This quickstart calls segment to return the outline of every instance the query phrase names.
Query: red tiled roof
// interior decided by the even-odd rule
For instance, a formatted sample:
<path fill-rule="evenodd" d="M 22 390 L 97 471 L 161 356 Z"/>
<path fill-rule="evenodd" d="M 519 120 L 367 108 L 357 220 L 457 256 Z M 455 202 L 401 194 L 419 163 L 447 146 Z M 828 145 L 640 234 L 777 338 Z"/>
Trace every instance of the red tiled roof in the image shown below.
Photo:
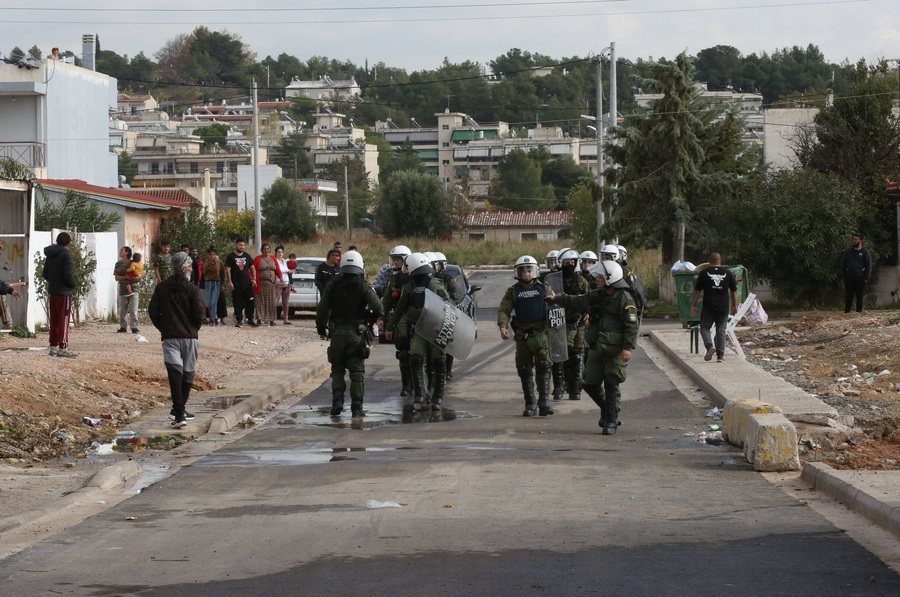
<path fill-rule="evenodd" d="M 139 192 L 144 195 L 155 197 L 161 199 L 167 199 L 189 206 L 197 200 L 195 198 L 183 189 L 167 189 L 145 188 L 140 188 Z"/>
<path fill-rule="evenodd" d="M 87 194 L 95 195 L 153 205 L 184 208 L 186 202 L 164 197 L 157 197 L 145 192 L 126 189 L 103 187 L 89 184 L 83 181 L 75 179 L 62 180 L 46 179 L 40 179 L 40 184 L 45 187 L 53 187 L 65 190 L 71 190 Z"/>
<path fill-rule="evenodd" d="M 509 211 L 491 212 L 483 211 L 470 214 L 465 218 L 465 226 L 470 227 L 530 227 L 563 228 L 571 226 L 572 212 L 560 210 L 558 211 L 529 211 L 525 212 Z"/>

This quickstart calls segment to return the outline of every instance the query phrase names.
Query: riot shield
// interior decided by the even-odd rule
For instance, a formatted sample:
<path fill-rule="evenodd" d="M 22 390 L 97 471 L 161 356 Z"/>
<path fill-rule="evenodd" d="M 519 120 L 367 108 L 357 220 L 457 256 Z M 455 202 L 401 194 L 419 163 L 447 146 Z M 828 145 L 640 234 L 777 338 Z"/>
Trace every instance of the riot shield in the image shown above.
<path fill-rule="evenodd" d="M 455 358 L 465 360 L 469 355 L 474 345 L 476 328 L 474 321 L 452 304 L 445 301 L 429 289 L 425 290 L 425 304 L 421 315 L 415 325 L 415 333 L 430 343 L 444 350 Z"/>
<path fill-rule="evenodd" d="M 550 357 L 552 362 L 557 363 L 568 360 L 566 316 L 565 309 L 562 305 L 554 305 L 547 310 L 547 331 Z M 555 272 L 545 275 L 545 284 L 548 294 L 558 295 L 564 293 L 562 272 Z"/>
<path fill-rule="evenodd" d="M 468 287 L 464 273 L 458 265 L 452 264 L 446 265 L 442 279 L 448 292 L 452 301 L 458 305 L 464 300 Z"/>

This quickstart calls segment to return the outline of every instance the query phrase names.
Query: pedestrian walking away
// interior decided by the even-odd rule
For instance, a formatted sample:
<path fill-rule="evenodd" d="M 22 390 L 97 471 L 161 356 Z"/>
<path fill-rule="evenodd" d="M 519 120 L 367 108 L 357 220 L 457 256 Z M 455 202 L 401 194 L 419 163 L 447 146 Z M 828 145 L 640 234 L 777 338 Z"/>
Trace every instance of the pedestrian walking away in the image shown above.
<path fill-rule="evenodd" d="M 199 288 L 190 281 L 192 270 L 192 259 L 187 253 L 179 252 L 172 256 L 173 275 L 156 286 L 148 307 L 148 314 L 153 324 L 161 332 L 163 356 L 169 383 L 172 406 L 170 413 L 171 427 L 178 428 L 186 426 L 188 421 L 195 418 L 186 408 L 195 375 L 199 351 L 198 333 L 204 319 L 206 306 Z"/>
<path fill-rule="evenodd" d="M 68 247 L 72 241 L 71 235 L 66 232 L 61 232 L 57 235 L 56 243 L 44 248 L 45 261 L 43 271 L 43 277 L 47 282 L 49 325 L 49 356 L 72 357 L 78 356 L 69 349 L 69 329 L 74 292 L 77 285 L 74 275 L 74 258 Z"/>
<path fill-rule="evenodd" d="M 601 417 L 599 421 L 603 435 L 614 435 L 619 426 L 620 398 L 620 384 L 626 380 L 626 369 L 637 343 L 639 324 L 636 306 L 628 290 L 621 266 L 614 261 L 603 260 L 593 265 L 590 271 L 597 281 L 598 289 L 588 294 L 577 296 L 562 295 L 548 296 L 546 302 L 562 305 L 568 312 L 588 313 L 589 324 L 584 339 L 590 348 L 584 374 L 584 390 L 601 409 Z"/>
<path fill-rule="evenodd" d="M 523 412 L 523 417 L 544 416 L 555 414 L 550 405 L 550 376 L 551 364 L 548 346 L 546 292 L 539 278 L 539 264 L 533 256 L 523 255 L 516 260 L 515 269 L 517 283 L 507 289 L 498 309 L 497 322 L 502 340 L 507 340 L 511 337 L 515 337 L 515 364 L 524 395 L 525 406 Z M 537 398 L 535 394 L 535 383 L 537 387 Z"/>
<path fill-rule="evenodd" d="M 703 303 L 700 318 L 700 333 L 706 351 L 703 358 L 709 362 L 715 354 L 718 362 L 724 362 L 725 335 L 729 312 L 733 315 L 737 312 L 739 303 L 736 280 L 731 271 L 722 265 L 722 256 L 715 252 L 708 256 L 709 267 L 701 270 L 696 280 L 691 304 L 691 316 L 697 313 L 697 303 L 702 293 Z M 711 334 L 713 324 L 716 328 L 714 340 Z"/>
<path fill-rule="evenodd" d="M 870 252 L 862 246 L 864 238 L 862 233 L 855 233 L 852 238 L 852 245 L 843 254 L 842 268 L 845 291 L 845 300 L 844 313 L 850 313 L 855 298 L 857 313 L 863 312 L 865 288 L 871 278 L 873 266 Z"/>
<path fill-rule="evenodd" d="M 316 327 L 320 336 L 330 336 L 330 342 L 327 353 L 331 367 L 332 401 L 331 416 L 336 417 L 342 414 L 347 386 L 345 376 L 349 372 L 350 383 L 351 417 L 364 417 L 365 373 L 365 361 L 368 357 L 372 338 L 370 328 L 382 314 L 382 305 L 373 289 L 364 280 L 364 263 L 361 255 L 356 251 L 348 251 L 343 257 L 339 273 L 327 286 L 317 306 L 316 315 Z"/>

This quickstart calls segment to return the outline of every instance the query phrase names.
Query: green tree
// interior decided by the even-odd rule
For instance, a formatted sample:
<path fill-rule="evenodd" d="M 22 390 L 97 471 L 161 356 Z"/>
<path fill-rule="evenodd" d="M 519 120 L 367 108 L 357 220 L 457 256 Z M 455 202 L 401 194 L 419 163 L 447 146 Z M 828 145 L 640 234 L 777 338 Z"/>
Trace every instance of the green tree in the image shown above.
<path fill-rule="evenodd" d="M 329 222 L 332 227 L 343 227 L 345 220 L 345 205 L 343 189 L 344 185 L 344 168 L 347 167 L 348 191 L 348 200 L 350 207 L 350 222 L 353 226 L 362 218 L 369 217 L 373 199 L 364 162 L 359 156 L 344 156 L 339 160 L 329 163 L 322 170 L 318 178 L 337 181 L 339 189 L 337 193 L 329 193 L 326 200 L 329 205 L 337 206 L 338 216 Z"/>
<path fill-rule="evenodd" d="M 216 228 L 212 216 L 207 209 L 195 204 L 186 210 L 175 212 L 161 220 L 160 227 L 160 238 L 169 239 L 175 247 L 185 244 L 197 246 L 202 256 L 207 248 L 216 244 Z"/>
<path fill-rule="evenodd" d="M 386 158 L 386 165 L 382 168 L 381 161 L 381 152 L 379 155 L 379 180 L 382 182 L 386 181 L 394 172 L 401 171 L 412 171 L 420 173 L 426 173 L 426 168 L 418 153 L 413 146 L 408 137 L 397 150 L 392 150 L 388 144 L 388 149 L 390 158 Z"/>
<path fill-rule="evenodd" d="M 235 239 L 242 238 L 246 240 L 252 237 L 255 232 L 255 210 L 219 210 L 216 215 L 215 227 L 216 233 L 215 245 L 221 254 L 231 249 Z"/>
<path fill-rule="evenodd" d="M 550 185 L 554 190 L 557 209 L 566 209 L 566 198 L 575 186 L 584 178 L 591 175 L 583 166 L 577 165 L 570 156 L 565 156 L 548 161 L 542 168 L 541 180 L 544 185 Z"/>
<path fill-rule="evenodd" d="M 34 175 L 27 167 L 16 161 L 10 158 L 0 158 L 0 178 L 4 178 L 10 180 L 19 180 L 32 182 L 37 185 L 38 182 Z"/>
<path fill-rule="evenodd" d="M 748 201 L 731 203 L 727 240 L 732 243 L 730 252 L 756 276 L 768 281 L 779 299 L 809 305 L 831 304 L 839 293 L 841 255 L 847 244 L 839 241 L 848 238 L 865 216 L 861 191 L 856 185 L 833 174 L 821 173 L 811 169 L 778 172 L 756 187 Z"/>
<path fill-rule="evenodd" d="M 34 45 L 28 50 L 28 54 L 39 60 L 43 59 L 43 54 L 41 50 L 38 46 Z"/>
<path fill-rule="evenodd" d="M 594 248 L 597 244 L 597 214 L 596 205 L 599 189 L 596 182 L 589 179 L 583 179 L 573 187 L 566 198 L 566 202 L 573 215 L 571 232 L 576 246 Z"/>
<path fill-rule="evenodd" d="M 138 174 L 138 165 L 132 161 L 131 155 L 127 152 L 123 152 L 118 155 L 118 174 L 125 177 L 125 183 L 129 185 L 133 182 L 134 177 Z"/>
<path fill-rule="evenodd" d="M 451 201 L 438 178 L 434 175 L 408 171 L 396 171 L 380 188 L 377 222 L 383 233 L 391 238 L 406 236 L 434 239 L 447 233 L 451 227 L 450 211 Z"/>
<path fill-rule="evenodd" d="M 514 149 L 506 154 L 499 162 L 497 168 L 498 179 L 492 183 L 490 198 L 492 203 L 507 209 L 522 211 L 535 211 L 552 209 L 556 202 L 553 187 L 549 185 L 543 185 L 541 181 L 541 168 L 538 162 L 532 159 L 522 149 Z"/>
<path fill-rule="evenodd" d="M 299 179 L 308 177 L 313 174 L 313 169 L 306 144 L 306 136 L 299 132 L 295 132 L 282 137 L 281 141 L 271 156 L 271 161 L 281 167 L 286 178 Z"/>
<path fill-rule="evenodd" d="M 617 128 L 622 144 L 607 148 L 620 167 L 615 173 L 619 189 L 614 198 L 606 191 L 605 202 L 615 205 L 601 236 L 608 238 L 619 237 L 627 244 L 637 246 L 662 246 L 664 264 L 673 262 L 677 255 L 676 240 L 680 226 L 688 230 L 689 245 L 700 248 L 714 245 L 716 232 L 706 221 L 721 198 L 742 194 L 758 168 L 758 156 L 748 150 L 741 141 L 740 121 L 732 115 L 705 108 L 692 84 L 692 69 L 688 58 L 683 52 L 670 64 L 656 64 L 654 85 L 664 96 L 654 103 L 650 114 L 627 117 L 623 126 Z"/>
<path fill-rule="evenodd" d="M 273 237 L 284 240 L 295 238 L 305 241 L 310 239 L 316 233 L 315 222 L 315 216 L 304 194 L 285 179 L 277 179 L 263 194 L 261 201 L 261 212 L 264 219 L 262 232 L 264 237 Z"/>
<path fill-rule="evenodd" d="M 204 143 L 203 146 L 205 151 L 210 152 L 217 145 L 224 149 L 227 145 L 228 134 L 230 130 L 230 126 L 222 123 L 217 123 L 203 127 L 199 127 L 195 130 L 194 134 L 202 138 Z"/>
<path fill-rule="evenodd" d="M 109 213 L 102 210 L 99 202 L 93 200 L 85 194 L 74 191 L 68 190 L 63 198 L 57 201 L 46 198 L 37 205 L 35 211 L 35 229 L 40 230 L 51 230 L 55 228 L 65 230 L 74 230 L 80 232 L 107 232 L 113 230 L 121 221 L 121 216 L 116 213 Z"/>

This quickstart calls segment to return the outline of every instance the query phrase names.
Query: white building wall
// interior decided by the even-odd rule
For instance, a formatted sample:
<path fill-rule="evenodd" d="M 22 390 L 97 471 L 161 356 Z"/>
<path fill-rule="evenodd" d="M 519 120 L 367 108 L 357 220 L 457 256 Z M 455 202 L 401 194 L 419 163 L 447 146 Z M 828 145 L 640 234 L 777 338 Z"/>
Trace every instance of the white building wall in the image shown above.
<path fill-rule="evenodd" d="M 811 124 L 819 110 L 815 108 L 793 108 L 789 109 L 768 109 L 763 112 L 764 161 L 772 170 L 790 169 L 796 167 L 796 157 L 791 147 L 792 140 L 801 126 Z"/>
<path fill-rule="evenodd" d="M 237 173 L 237 204 L 235 208 L 241 211 L 255 209 L 254 171 L 252 165 L 239 165 Z M 259 183 L 260 201 L 263 194 L 276 180 L 282 176 L 282 171 L 279 166 L 270 164 L 261 164 L 259 167 Z"/>

